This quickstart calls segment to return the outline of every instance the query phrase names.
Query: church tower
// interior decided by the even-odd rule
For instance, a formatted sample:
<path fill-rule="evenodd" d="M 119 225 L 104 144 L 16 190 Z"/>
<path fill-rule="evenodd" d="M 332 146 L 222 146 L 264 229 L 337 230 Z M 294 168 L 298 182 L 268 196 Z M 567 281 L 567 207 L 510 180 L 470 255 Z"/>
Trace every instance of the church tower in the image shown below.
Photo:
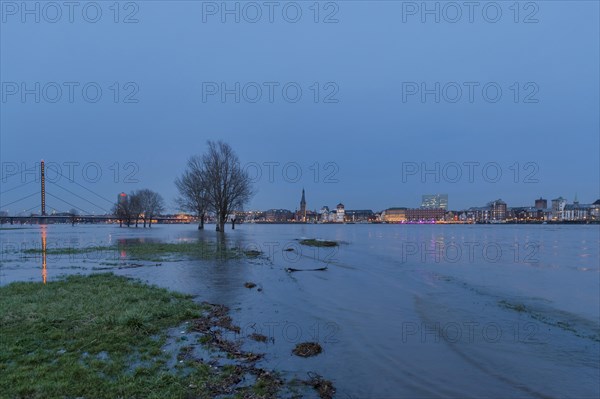
<path fill-rule="evenodd" d="M 306 222 L 306 204 L 305 195 L 305 191 L 303 188 L 302 193 L 302 195 L 300 203 L 300 220 L 304 222 L 305 220 Z"/>

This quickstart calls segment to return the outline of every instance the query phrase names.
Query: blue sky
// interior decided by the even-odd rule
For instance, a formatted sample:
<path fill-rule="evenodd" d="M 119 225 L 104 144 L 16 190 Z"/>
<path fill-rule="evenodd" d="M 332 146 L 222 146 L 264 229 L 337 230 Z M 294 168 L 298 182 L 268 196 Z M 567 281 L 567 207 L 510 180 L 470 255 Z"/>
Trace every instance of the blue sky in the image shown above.
<path fill-rule="evenodd" d="M 121 2 L 117 16 L 113 1 L 79 2 L 70 23 L 69 9 L 59 4 L 61 15 L 41 3 L 39 15 L 25 13 L 21 2 L 1 2 L 0 52 L 2 197 L 0 207 L 12 212 L 36 206 L 36 195 L 11 206 L 3 206 L 38 190 L 35 184 L 15 188 L 34 176 L 20 173 L 43 158 L 67 176 L 70 164 L 77 183 L 106 198 L 116 198 L 116 193 L 146 187 L 160 192 L 171 207 L 177 194 L 172 180 L 183 171 L 187 157 L 204 152 L 206 139 L 229 141 L 250 173 L 256 176 L 257 193 L 248 209 L 297 208 L 303 186 L 310 210 L 343 202 L 347 208 L 380 210 L 393 206 L 419 206 L 422 194 L 448 193 L 450 209 L 481 205 L 500 197 L 510 205 L 533 205 L 534 198 L 578 197 L 581 202 L 592 202 L 600 197 L 599 86 L 599 7 L 596 1 L 558 1 L 477 3 L 469 20 L 470 9 L 449 7 L 447 2 L 427 2 L 429 8 L 439 7 L 440 15 L 423 13 L 422 2 L 364 1 L 320 2 L 318 16 L 313 2 L 274 2 L 272 19 L 264 3 L 226 2 L 232 10 L 239 4 L 240 23 L 233 14 L 223 14 L 222 2 L 180 1 Z M 98 214 L 108 204 L 78 185 L 59 178 L 53 194 L 68 199 L 63 187 L 101 206 L 96 207 L 73 195 L 67 201 Z M 71 207 L 51 197 L 49 204 L 60 211 Z M 263 15 L 252 23 L 257 4 Z M 93 102 L 97 87 L 103 95 Z M 294 103 L 298 87 L 303 96 Z M 298 22 L 290 23 L 302 10 Z M 231 93 L 221 97 L 223 87 Z M 26 2 L 34 11 L 36 2 Z"/>

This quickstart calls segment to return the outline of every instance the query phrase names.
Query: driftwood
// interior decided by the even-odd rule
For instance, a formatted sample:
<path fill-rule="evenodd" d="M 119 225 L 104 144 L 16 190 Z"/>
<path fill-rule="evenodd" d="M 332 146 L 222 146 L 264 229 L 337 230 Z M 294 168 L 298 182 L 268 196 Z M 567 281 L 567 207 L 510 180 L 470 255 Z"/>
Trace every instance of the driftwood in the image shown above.
<path fill-rule="evenodd" d="M 323 268 L 309 269 L 303 269 L 287 268 L 286 270 L 288 273 L 306 271 L 323 271 L 327 270 L 327 267 L 321 267 Z"/>

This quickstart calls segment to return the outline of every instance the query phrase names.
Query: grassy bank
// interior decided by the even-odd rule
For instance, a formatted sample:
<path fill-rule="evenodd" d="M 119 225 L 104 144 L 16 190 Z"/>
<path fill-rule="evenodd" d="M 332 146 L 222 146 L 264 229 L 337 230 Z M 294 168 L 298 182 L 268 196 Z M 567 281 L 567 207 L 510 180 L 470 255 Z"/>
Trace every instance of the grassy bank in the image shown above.
<path fill-rule="evenodd" d="M 0 288 L 0 376 L 0 396 L 10 398 L 51 398 L 55 397 L 112 398 L 209 398 L 228 393 L 240 395 L 233 385 L 239 380 L 237 367 L 212 367 L 197 359 L 192 359 L 182 367 L 173 367 L 168 365 L 173 354 L 163 351 L 169 329 L 189 320 L 199 320 L 209 307 L 195 303 L 187 296 L 110 274 L 98 274 L 87 276 L 70 276 L 63 281 L 51 282 L 46 285 L 38 283 L 14 283 Z M 244 397 L 274 397 L 276 392 L 260 376 L 254 385 L 244 388 Z"/>

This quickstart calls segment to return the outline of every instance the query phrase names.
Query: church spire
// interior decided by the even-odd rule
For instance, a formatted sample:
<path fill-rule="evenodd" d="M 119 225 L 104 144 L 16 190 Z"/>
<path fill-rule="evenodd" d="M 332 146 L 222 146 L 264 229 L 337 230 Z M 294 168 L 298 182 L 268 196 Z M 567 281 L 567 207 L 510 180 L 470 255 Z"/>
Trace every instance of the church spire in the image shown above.
<path fill-rule="evenodd" d="M 300 205 L 299 220 L 305 222 L 306 220 L 306 206 L 305 191 L 303 187 L 302 194 Z"/>

